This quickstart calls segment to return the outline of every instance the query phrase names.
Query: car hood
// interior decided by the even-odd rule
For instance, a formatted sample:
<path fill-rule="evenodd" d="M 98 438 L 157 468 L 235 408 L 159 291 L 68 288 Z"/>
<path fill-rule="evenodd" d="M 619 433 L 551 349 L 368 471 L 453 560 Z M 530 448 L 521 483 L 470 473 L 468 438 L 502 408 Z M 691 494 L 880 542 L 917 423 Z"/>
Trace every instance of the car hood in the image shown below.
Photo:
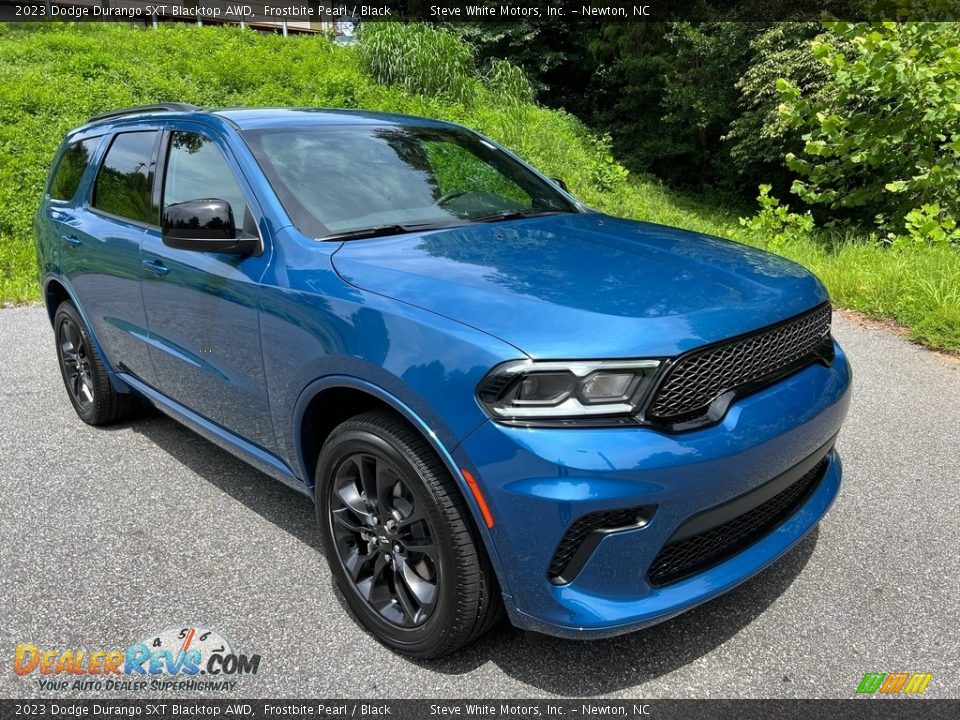
<path fill-rule="evenodd" d="M 423 308 L 474 327 L 506 341 L 533 358 L 615 358 L 674 355 L 706 343 L 748 332 L 803 312 L 828 299 L 821 283 L 801 266 L 764 251 L 703 234 L 589 213 L 464 226 L 406 235 L 348 242 L 335 252 L 332 262 L 346 283 Z"/>

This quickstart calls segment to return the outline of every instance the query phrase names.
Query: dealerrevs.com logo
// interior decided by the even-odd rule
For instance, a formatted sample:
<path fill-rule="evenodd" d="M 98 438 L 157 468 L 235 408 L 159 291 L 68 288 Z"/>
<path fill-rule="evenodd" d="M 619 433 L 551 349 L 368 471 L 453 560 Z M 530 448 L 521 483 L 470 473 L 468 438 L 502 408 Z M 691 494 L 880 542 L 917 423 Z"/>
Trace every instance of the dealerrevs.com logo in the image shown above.
<path fill-rule="evenodd" d="M 237 652 L 231 642 L 219 631 L 193 625 L 173 626 L 149 635 L 124 649 L 80 649 L 42 648 L 30 643 L 20 643 L 15 648 L 13 670 L 18 675 L 36 680 L 42 691 L 108 690 L 119 691 L 165 690 L 186 691 L 229 691 L 235 688 L 238 676 L 257 675 L 261 660 L 259 653 L 249 655 Z"/>

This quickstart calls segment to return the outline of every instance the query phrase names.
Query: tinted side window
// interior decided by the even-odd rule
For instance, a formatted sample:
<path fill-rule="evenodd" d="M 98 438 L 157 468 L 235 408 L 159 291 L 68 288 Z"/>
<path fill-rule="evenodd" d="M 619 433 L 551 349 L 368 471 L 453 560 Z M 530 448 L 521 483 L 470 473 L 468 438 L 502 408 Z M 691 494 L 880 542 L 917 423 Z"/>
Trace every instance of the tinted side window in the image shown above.
<path fill-rule="evenodd" d="M 76 193 L 83 175 L 92 155 L 100 141 L 99 136 L 70 144 L 62 157 L 53 177 L 50 187 L 50 198 L 61 200 L 71 200 Z"/>
<path fill-rule="evenodd" d="M 163 207 L 178 203 L 204 199 L 218 199 L 227 201 L 232 209 L 238 237 L 245 235 L 256 235 L 256 229 L 242 192 L 222 154 L 211 140 L 199 134 L 181 131 L 171 132 L 163 197 Z"/>
<path fill-rule="evenodd" d="M 95 184 L 92 205 L 101 210 L 133 220 L 153 224 L 158 223 L 158 213 L 152 202 L 152 188 L 154 173 L 153 152 L 158 133 L 154 131 L 119 133 L 113 141 L 100 168 Z"/>

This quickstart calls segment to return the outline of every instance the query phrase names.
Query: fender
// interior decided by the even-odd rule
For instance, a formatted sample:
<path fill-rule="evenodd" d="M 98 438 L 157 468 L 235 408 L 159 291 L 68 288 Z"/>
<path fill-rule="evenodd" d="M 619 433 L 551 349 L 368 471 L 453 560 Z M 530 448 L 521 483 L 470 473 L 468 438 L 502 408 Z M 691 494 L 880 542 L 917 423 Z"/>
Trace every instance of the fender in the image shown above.
<path fill-rule="evenodd" d="M 488 528 L 470 489 L 468 483 L 452 453 L 456 451 L 456 447 L 448 449 L 439 438 L 436 432 L 410 407 L 394 395 L 373 384 L 353 376 L 343 375 L 328 375 L 313 381 L 301 393 L 294 408 L 293 419 L 293 438 L 298 472 L 310 489 L 315 499 L 315 489 L 312 478 L 308 473 L 299 431 L 307 406 L 316 395 L 324 390 L 336 388 L 350 388 L 366 392 L 382 401 L 412 424 L 438 455 L 456 482 L 465 503 L 470 510 L 476 528 L 481 538 L 503 593 L 507 596 L 511 594 L 505 583 L 505 578 L 495 544 L 491 535 L 497 528 Z M 476 469 L 466 468 L 477 475 Z"/>
<path fill-rule="evenodd" d="M 70 300 L 78 312 L 93 343 L 94 348 L 107 371 L 110 382 L 116 392 L 123 394 L 131 393 L 132 389 L 118 374 L 103 351 L 98 339 L 91 329 L 92 325 L 69 282 L 64 277 L 51 273 L 45 276 L 42 285 L 44 303 L 46 306 L 47 291 L 50 283 L 53 279 L 64 288 Z M 48 307 L 52 325 L 54 309 Z"/>

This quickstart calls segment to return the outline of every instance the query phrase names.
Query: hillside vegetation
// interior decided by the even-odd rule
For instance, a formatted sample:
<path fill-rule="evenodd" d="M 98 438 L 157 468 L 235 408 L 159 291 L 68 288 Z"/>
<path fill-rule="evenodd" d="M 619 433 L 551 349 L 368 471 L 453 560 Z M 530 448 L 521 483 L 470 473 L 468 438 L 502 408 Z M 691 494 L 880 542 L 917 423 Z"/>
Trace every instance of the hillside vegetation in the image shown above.
<path fill-rule="evenodd" d="M 934 347 L 960 349 L 960 253 L 951 248 L 909 247 L 891 249 L 865 238 L 808 230 L 800 217 L 766 198 L 763 211 L 746 223 L 738 222 L 740 214 L 673 194 L 655 183 L 631 176 L 612 156 L 609 139 L 592 134 L 570 114 L 537 106 L 523 74 L 504 61 L 477 68 L 470 47 L 444 33 L 420 27 L 385 23 L 354 47 L 339 46 L 322 37 L 265 36 L 239 29 L 172 26 L 157 30 L 94 24 L 0 26 L 0 302 L 24 302 L 39 297 L 30 227 L 51 160 L 64 133 L 99 110 L 173 99 L 209 107 L 282 105 L 363 108 L 436 117 L 468 125 L 501 142 L 551 176 L 562 177 L 581 200 L 606 212 L 703 231 L 767 248 L 801 262 L 824 278 L 837 304 L 907 325 L 912 337 Z"/>

